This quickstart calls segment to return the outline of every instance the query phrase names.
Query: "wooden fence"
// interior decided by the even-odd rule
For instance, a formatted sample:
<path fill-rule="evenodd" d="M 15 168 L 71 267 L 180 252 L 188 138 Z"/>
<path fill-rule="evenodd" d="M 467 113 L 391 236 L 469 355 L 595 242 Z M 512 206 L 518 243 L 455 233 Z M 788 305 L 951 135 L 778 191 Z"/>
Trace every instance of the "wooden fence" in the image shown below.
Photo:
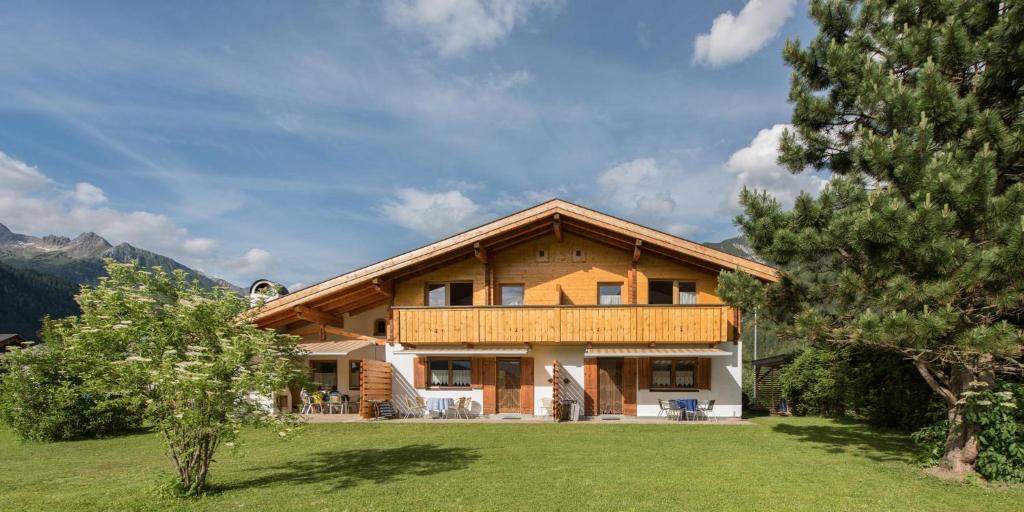
<path fill-rule="evenodd" d="M 360 414 L 362 418 L 369 419 L 375 417 L 372 400 L 392 400 L 392 366 L 389 362 L 363 359 L 361 363 L 360 380 Z"/>

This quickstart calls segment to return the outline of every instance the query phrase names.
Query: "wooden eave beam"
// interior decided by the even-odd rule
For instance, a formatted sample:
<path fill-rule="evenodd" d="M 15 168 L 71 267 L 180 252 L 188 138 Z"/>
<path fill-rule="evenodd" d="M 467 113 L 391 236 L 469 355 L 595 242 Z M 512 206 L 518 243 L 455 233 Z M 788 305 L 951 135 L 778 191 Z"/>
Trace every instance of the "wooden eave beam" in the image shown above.
<path fill-rule="evenodd" d="M 344 324 L 343 318 L 306 306 L 300 305 L 294 307 L 295 314 L 299 318 L 310 322 L 314 322 L 322 325 L 343 328 Z"/>
<path fill-rule="evenodd" d="M 345 305 L 345 304 L 361 300 L 368 296 L 376 295 L 377 291 L 371 286 L 359 288 L 340 295 L 314 302 L 311 306 L 326 311 L 336 309 Z"/>
<path fill-rule="evenodd" d="M 632 261 L 634 264 L 639 262 L 641 255 L 641 249 L 643 242 L 637 238 L 634 245 L 634 249 L 632 259 Z"/>
<path fill-rule="evenodd" d="M 373 309 L 380 306 L 387 304 L 387 297 L 381 297 L 373 300 L 369 299 L 359 304 L 354 305 L 345 312 L 350 315 L 356 315 Z"/>
<path fill-rule="evenodd" d="M 556 213 L 553 218 L 553 229 L 555 238 L 560 242 L 563 240 L 561 220 L 560 214 Z"/>
<path fill-rule="evenodd" d="M 403 272 L 392 274 L 392 280 L 397 281 L 408 279 L 424 274 L 445 266 L 465 259 L 474 256 L 470 247 L 468 250 L 463 250 L 450 254 L 426 264 L 412 268 L 403 269 Z"/>
<path fill-rule="evenodd" d="M 385 282 L 378 278 L 374 278 L 371 283 L 373 288 L 377 293 L 385 298 L 389 298 L 392 294 L 390 288 L 390 282 Z"/>
<path fill-rule="evenodd" d="M 483 245 L 479 242 L 476 242 L 473 247 L 474 251 L 474 256 L 482 263 L 486 265 L 488 262 L 488 251 L 487 247 Z"/>

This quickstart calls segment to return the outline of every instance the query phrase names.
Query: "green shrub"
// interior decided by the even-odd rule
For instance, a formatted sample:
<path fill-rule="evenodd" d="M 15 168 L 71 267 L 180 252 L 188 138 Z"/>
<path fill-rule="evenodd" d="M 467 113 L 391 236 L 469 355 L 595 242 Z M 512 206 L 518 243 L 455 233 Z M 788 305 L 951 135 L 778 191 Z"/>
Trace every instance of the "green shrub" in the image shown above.
<path fill-rule="evenodd" d="M 78 355 L 73 352 L 56 350 L 50 344 L 31 349 L 19 350 L 6 354 L 2 361 L 4 371 L 0 377 L 0 421 L 8 426 L 23 439 L 38 441 L 56 441 L 89 438 L 124 433 L 140 427 L 142 423 L 142 397 L 128 397 L 116 395 L 103 390 L 90 389 L 76 372 L 81 363 L 70 360 Z"/>
<path fill-rule="evenodd" d="M 982 382 L 976 382 L 971 384 L 972 390 L 963 393 L 965 402 L 965 419 L 978 430 L 978 447 L 979 451 L 975 466 L 976 471 L 989 480 L 1011 482 L 1024 482 L 1024 410 L 1024 385 L 1003 384 L 993 388 Z"/>

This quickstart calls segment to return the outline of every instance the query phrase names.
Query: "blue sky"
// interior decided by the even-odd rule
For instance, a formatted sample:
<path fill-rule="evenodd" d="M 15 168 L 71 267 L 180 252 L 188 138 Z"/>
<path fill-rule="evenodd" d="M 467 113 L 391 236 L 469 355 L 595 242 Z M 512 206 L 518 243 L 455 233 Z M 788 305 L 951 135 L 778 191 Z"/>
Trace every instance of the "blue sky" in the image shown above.
<path fill-rule="evenodd" d="M 291 285 L 309 284 L 556 196 L 703 242 L 735 236 L 736 193 L 742 185 L 764 188 L 784 198 L 821 186 L 820 177 L 788 174 L 774 163 L 776 142 L 791 114 L 786 98 L 790 71 L 779 56 L 786 37 L 808 40 L 814 32 L 803 1 L 641 2 L 558 0 L 390 0 L 379 2 L 5 2 L 0 29 L 0 222 L 21 233 L 74 235 L 87 230 L 173 256 L 186 264 L 243 285 L 263 276 Z"/>

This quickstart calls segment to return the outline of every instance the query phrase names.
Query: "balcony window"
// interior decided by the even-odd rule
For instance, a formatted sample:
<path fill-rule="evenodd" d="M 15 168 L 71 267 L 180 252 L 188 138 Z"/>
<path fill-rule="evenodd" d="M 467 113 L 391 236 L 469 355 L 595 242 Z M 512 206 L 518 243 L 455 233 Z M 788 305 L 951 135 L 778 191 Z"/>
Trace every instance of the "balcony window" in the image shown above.
<path fill-rule="evenodd" d="M 695 282 L 686 282 L 682 281 L 678 283 L 679 291 L 679 297 L 678 304 L 697 304 L 697 288 Z"/>
<path fill-rule="evenodd" d="M 429 387 L 458 388 L 466 388 L 470 387 L 471 379 L 471 363 L 469 359 L 430 359 L 429 364 L 430 376 Z"/>
<path fill-rule="evenodd" d="M 460 306 L 471 306 L 473 303 L 473 282 L 453 282 L 451 283 L 430 283 L 426 285 L 426 304 L 431 307 Z"/>
<path fill-rule="evenodd" d="M 622 284 L 607 284 L 599 284 L 598 289 L 598 303 L 602 305 L 617 305 L 622 303 L 621 296 L 622 296 L 621 292 Z"/>
<path fill-rule="evenodd" d="M 696 358 L 674 358 L 670 359 L 651 359 L 651 390 L 657 390 L 696 389 L 697 362 Z"/>
<path fill-rule="evenodd" d="M 648 304 L 673 304 L 673 291 L 674 281 L 659 281 L 651 280 L 648 285 Z"/>
<path fill-rule="evenodd" d="M 524 285 L 517 284 L 513 285 L 506 284 L 500 286 L 500 300 L 501 305 L 524 305 Z"/>

